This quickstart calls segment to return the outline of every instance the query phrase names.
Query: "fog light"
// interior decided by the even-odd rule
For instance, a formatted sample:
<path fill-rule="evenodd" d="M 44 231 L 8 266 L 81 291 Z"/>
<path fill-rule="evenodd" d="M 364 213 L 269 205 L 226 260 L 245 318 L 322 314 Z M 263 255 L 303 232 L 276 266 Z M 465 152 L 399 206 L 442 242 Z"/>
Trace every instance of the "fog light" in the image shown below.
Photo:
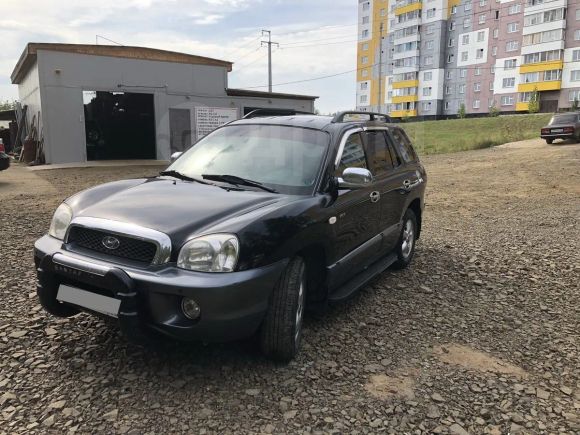
<path fill-rule="evenodd" d="M 197 302 L 192 298 L 183 298 L 181 305 L 183 313 L 188 319 L 195 320 L 199 318 L 201 310 Z"/>

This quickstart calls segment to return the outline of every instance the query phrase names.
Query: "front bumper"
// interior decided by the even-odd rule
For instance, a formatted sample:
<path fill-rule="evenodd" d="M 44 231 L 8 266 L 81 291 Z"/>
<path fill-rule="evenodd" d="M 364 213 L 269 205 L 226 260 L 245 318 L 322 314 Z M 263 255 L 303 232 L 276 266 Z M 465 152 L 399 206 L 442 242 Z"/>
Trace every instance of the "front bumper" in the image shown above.
<path fill-rule="evenodd" d="M 155 330 L 176 339 L 215 342 L 234 340 L 251 336 L 257 331 L 264 317 L 271 292 L 287 262 L 283 261 L 261 268 L 231 273 L 205 273 L 182 270 L 170 264 L 157 266 L 153 269 L 144 269 L 115 264 L 77 254 L 66 250 L 62 242 L 49 236 L 44 236 L 35 243 L 35 261 L 39 283 L 38 294 L 42 305 L 53 314 L 60 309 L 64 315 L 74 314 L 78 309 L 55 300 L 60 283 L 121 300 L 118 320 L 122 331 L 131 338 L 139 341 L 147 335 L 147 330 Z M 182 297 L 194 297 L 201 309 L 201 316 L 196 320 L 190 320 L 183 315 L 181 308 Z"/>

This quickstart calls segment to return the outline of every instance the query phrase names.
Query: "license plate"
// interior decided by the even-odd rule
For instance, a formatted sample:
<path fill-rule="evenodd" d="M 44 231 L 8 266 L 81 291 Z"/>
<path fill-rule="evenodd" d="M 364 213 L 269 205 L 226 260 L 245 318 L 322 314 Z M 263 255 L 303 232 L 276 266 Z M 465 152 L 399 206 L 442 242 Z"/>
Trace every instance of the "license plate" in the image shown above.
<path fill-rule="evenodd" d="M 114 298 L 104 296 L 76 288 L 67 285 L 61 284 L 57 294 L 57 300 L 75 305 L 116 318 L 118 317 L 121 301 Z"/>
<path fill-rule="evenodd" d="M 565 130 L 561 129 L 552 129 L 551 132 L 554 133 L 561 133 Z"/>

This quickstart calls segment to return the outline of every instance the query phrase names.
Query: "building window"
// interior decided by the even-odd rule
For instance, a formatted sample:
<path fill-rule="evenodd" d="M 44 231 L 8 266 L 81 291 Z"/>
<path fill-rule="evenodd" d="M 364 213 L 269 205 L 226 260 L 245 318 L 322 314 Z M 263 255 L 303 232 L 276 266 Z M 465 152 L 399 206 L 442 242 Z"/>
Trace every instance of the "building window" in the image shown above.
<path fill-rule="evenodd" d="M 367 90 L 368 88 L 368 82 L 364 82 L 360 84 L 360 90 Z"/>
<path fill-rule="evenodd" d="M 463 51 L 461 54 L 461 61 L 464 62 L 468 61 L 468 53 L 467 51 Z"/>
<path fill-rule="evenodd" d="M 451 70 L 447 70 L 446 73 L 446 78 L 448 79 L 452 79 L 453 77 L 453 71 Z"/>
<path fill-rule="evenodd" d="M 480 107 L 480 100 L 474 100 L 473 103 L 473 109 L 479 109 Z"/>
<path fill-rule="evenodd" d="M 532 83 L 539 82 L 539 72 L 531 72 L 529 73 L 521 74 L 520 79 L 522 83 Z"/>
<path fill-rule="evenodd" d="M 369 30 L 363 30 L 362 33 L 362 38 L 368 38 L 369 36 Z"/>
<path fill-rule="evenodd" d="M 574 40 L 578 41 L 579 39 L 580 41 L 580 30 L 575 30 L 574 33 Z"/>
<path fill-rule="evenodd" d="M 369 44 L 368 43 L 364 43 L 362 46 L 362 50 L 365 51 L 367 51 L 369 47 Z"/>
<path fill-rule="evenodd" d="M 424 87 L 423 90 L 423 96 L 431 96 L 431 94 L 432 88 L 430 87 Z"/>
<path fill-rule="evenodd" d="M 515 87 L 515 77 L 510 77 L 508 78 L 504 78 L 502 82 L 502 88 L 511 88 Z"/>
<path fill-rule="evenodd" d="M 369 16 L 366 16 L 362 17 L 362 24 L 368 24 L 369 22 Z"/>
<path fill-rule="evenodd" d="M 457 12 L 457 6 L 455 5 L 454 4 L 451 8 L 451 14 L 456 14 Z"/>
<path fill-rule="evenodd" d="M 455 44 L 455 40 L 454 38 L 450 38 L 448 42 L 448 47 L 453 47 Z"/>
<path fill-rule="evenodd" d="M 465 84 L 461 84 L 459 85 L 458 86 L 458 93 L 461 94 L 465 94 L 466 85 Z"/>
<path fill-rule="evenodd" d="M 464 19 L 463 23 L 463 27 L 465 28 L 469 28 L 471 25 L 471 19 L 472 18 L 468 17 Z"/>
<path fill-rule="evenodd" d="M 518 50 L 519 46 L 519 42 L 514 40 L 515 41 L 508 41 L 506 44 L 506 50 L 507 52 L 511 51 L 515 51 Z"/>
<path fill-rule="evenodd" d="M 450 21 L 449 24 L 449 30 L 451 31 L 455 30 L 455 21 Z"/>
<path fill-rule="evenodd" d="M 507 32 L 510 33 L 514 33 L 518 31 L 518 23 L 516 22 L 512 22 L 514 23 L 509 23 L 507 26 Z"/>
<path fill-rule="evenodd" d="M 483 31 L 479 31 L 477 34 L 477 41 L 479 42 L 483 42 L 485 39 L 485 32 Z"/>
<path fill-rule="evenodd" d="M 466 78 L 467 74 L 467 68 L 466 70 L 465 68 L 460 70 L 460 78 Z"/>
<path fill-rule="evenodd" d="M 470 11 L 472 7 L 471 1 L 467 1 L 466 3 L 465 1 L 464 7 L 464 11 Z"/>
<path fill-rule="evenodd" d="M 363 69 L 361 74 L 363 78 L 364 77 L 367 77 L 368 75 L 368 71 L 367 69 Z"/>
<path fill-rule="evenodd" d="M 580 90 L 574 90 L 569 92 L 569 101 L 572 102 L 575 100 L 580 100 Z"/>
<path fill-rule="evenodd" d="M 427 29 L 426 34 L 433 34 L 435 29 L 435 26 L 432 24 L 431 24 L 427 26 Z"/>
<path fill-rule="evenodd" d="M 487 0 L 480 0 L 479 3 L 480 7 L 484 7 L 487 3 Z"/>
<path fill-rule="evenodd" d="M 504 106 L 510 106 L 514 104 L 514 97 L 512 96 L 502 96 L 501 99 L 501 105 Z"/>
<path fill-rule="evenodd" d="M 449 54 L 447 57 L 447 63 L 453 63 L 454 61 L 454 54 Z"/>
<path fill-rule="evenodd" d="M 481 69 L 480 67 L 476 67 L 474 70 L 474 75 L 476 76 L 480 76 L 481 74 Z"/>
<path fill-rule="evenodd" d="M 494 83 L 492 80 L 489 84 L 489 90 L 494 90 Z"/>
<path fill-rule="evenodd" d="M 424 65 L 432 65 L 433 63 L 433 56 L 425 56 L 424 61 Z"/>
<path fill-rule="evenodd" d="M 572 60 L 575 61 L 580 61 L 580 49 L 576 49 L 578 50 L 573 50 L 573 55 Z"/>
<path fill-rule="evenodd" d="M 384 17 L 385 16 L 387 15 L 386 11 L 387 10 L 383 8 L 381 9 L 380 10 L 380 16 Z"/>
<path fill-rule="evenodd" d="M 368 99 L 367 95 L 361 95 L 360 98 L 360 102 L 361 104 L 366 103 L 367 103 L 367 97 Z"/>
<path fill-rule="evenodd" d="M 425 48 L 429 50 L 432 50 L 434 46 L 434 42 L 433 40 L 429 40 L 425 42 Z"/>
<path fill-rule="evenodd" d="M 484 55 L 484 49 L 477 49 L 476 54 L 476 59 L 482 59 Z"/>
<path fill-rule="evenodd" d="M 426 18 L 431 18 L 435 17 L 436 10 L 435 8 L 431 8 L 426 11 Z"/>
<path fill-rule="evenodd" d="M 445 87 L 445 93 L 446 95 L 450 95 L 452 92 L 452 86 L 448 85 L 446 86 Z"/>
<path fill-rule="evenodd" d="M 446 110 L 452 110 L 453 106 L 452 107 L 452 102 L 450 101 L 446 101 L 444 104 L 445 111 Z"/>
<path fill-rule="evenodd" d="M 462 37 L 462 44 L 464 45 L 468 45 L 469 43 L 469 34 L 464 34 Z"/>
<path fill-rule="evenodd" d="M 513 15 L 517 14 L 521 12 L 521 6 L 520 2 L 515 4 L 508 7 L 508 15 Z"/>
<path fill-rule="evenodd" d="M 432 102 L 423 102 L 422 105 L 423 111 L 431 111 L 432 104 L 430 103 Z"/>
<path fill-rule="evenodd" d="M 367 2 L 363 3 L 363 11 L 366 11 L 370 9 L 370 2 Z"/>
<path fill-rule="evenodd" d="M 473 87 L 473 91 L 476 92 L 480 92 L 481 90 L 481 85 L 478 81 L 477 83 L 474 83 Z"/>
<path fill-rule="evenodd" d="M 497 46 L 493 46 L 492 49 L 492 56 L 497 56 Z"/>
<path fill-rule="evenodd" d="M 508 59 L 504 61 L 504 70 L 506 70 L 515 69 L 517 65 L 517 59 Z"/>
<path fill-rule="evenodd" d="M 560 80 L 561 78 L 561 70 L 549 70 L 544 72 L 544 81 L 553 81 Z"/>
<path fill-rule="evenodd" d="M 361 62 L 363 65 L 368 63 L 368 56 L 362 56 L 361 58 Z"/>
<path fill-rule="evenodd" d="M 479 24 L 484 24 L 486 20 L 486 14 L 480 14 L 478 20 Z"/>
<path fill-rule="evenodd" d="M 423 79 L 424 81 L 428 81 L 432 80 L 432 72 L 428 71 L 430 72 L 424 72 Z"/>
<path fill-rule="evenodd" d="M 499 28 L 498 30 L 497 28 L 493 30 L 493 38 L 496 39 L 499 37 Z"/>

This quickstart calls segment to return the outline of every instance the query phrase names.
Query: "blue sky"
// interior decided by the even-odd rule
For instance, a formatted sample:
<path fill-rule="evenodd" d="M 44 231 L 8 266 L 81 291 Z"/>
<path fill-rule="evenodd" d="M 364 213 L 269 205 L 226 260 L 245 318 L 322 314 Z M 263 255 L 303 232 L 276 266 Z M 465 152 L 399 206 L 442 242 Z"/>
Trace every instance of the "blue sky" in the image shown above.
<path fill-rule="evenodd" d="M 230 76 L 230 86 L 266 90 L 267 80 L 267 63 L 266 48 L 260 48 L 259 37 L 262 29 L 272 30 L 272 40 L 280 43 L 280 48 L 274 50 L 274 85 L 355 70 L 356 66 L 357 0 L 120 0 L 0 0 L 0 38 L 2 45 L 0 52 L 0 100 L 16 99 L 18 95 L 17 87 L 10 84 L 9 76 L 27 42 L 95 43 L 96 34 L 123 44 L 152 47 L 220 58 L 236 62 Z M 274 91 L 318 95 L 317 108 L 324 113 L 353 108 L 355 101 L 355 72 L 350 72 L 333 78 L 273 87 Z M 105 39 L 99 39 L 99 43 L 106 44 Z"/>

